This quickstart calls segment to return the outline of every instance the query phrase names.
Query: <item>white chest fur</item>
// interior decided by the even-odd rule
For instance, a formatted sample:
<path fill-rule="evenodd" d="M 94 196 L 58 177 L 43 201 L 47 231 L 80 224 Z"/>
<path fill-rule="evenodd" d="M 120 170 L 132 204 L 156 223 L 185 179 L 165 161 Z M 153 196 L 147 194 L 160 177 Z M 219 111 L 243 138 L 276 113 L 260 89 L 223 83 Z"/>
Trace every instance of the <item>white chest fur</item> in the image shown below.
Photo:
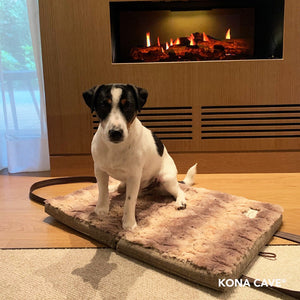
<path fill-rule="evenodd" d="M 103 135 L 101 127 L 100 126 L 92 142 L 92 153 L 96 168 L 99 168 L 115 179 L 122 181 L 126 181 L 128 177 L 133 175 L 140 171 L 142 172 L 141 180 L 144 181 L 151 180 L 158 172 L 161 166 L 162 157 L 158 155 L 152 134 L 149 130 L 142 126 L 139 120 L 137 120 L 131 125 L 129 136 L 124 142 L 116 144 L 107 141 Z"/>

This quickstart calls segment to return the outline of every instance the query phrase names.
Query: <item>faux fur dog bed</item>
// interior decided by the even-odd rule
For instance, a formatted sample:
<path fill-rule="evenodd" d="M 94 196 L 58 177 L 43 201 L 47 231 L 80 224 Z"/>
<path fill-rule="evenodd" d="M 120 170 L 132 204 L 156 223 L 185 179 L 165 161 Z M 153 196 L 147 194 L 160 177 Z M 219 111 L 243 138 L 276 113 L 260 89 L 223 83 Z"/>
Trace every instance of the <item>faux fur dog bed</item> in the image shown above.
<path fill-rule="evenodd" d="M 122 217 L 125 194 L 110 193 L 111 203 L 109 215 L 100 219 L 94 212 L 98 194 L 97 186 L 93 185 L 76 191 L 68 195 L 47 200 L 45 204 L 45 211 L 63 223 L 127 255 L 194 282 L 219 290 L 223 289 L 219 284 L 219 279 L 238 279 L 247 266 L 282 224 L 282 208 L 278 206 L 201 188 L 194 188 L 181 184 L 182 189 L 186 192 L 187 206 L 186 210 L 176 210 L 173 198 L 161 195 L 151 190 L 143 195 L 137 202 L 136 215 L 138 226 L 134 231 L 123 231 L 122 226 Z"/>

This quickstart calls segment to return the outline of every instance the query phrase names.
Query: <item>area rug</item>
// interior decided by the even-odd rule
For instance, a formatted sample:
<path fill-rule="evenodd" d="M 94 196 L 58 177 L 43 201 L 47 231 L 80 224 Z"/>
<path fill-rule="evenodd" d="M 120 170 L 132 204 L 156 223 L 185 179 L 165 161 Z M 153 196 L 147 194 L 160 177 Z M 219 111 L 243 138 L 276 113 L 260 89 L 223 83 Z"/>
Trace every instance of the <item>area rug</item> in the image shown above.
<path fill-rule="evenodd" d="M 95 248 L 91 249 L 35 249 L 13 250 L 0 250 L 0 300 L 22 300 L 26 299 L 35 300 L 59 300 L 63 299 L 92 300 L 160 300 L 223 299 L 237 300 L 244 299 L 293 299 L 286 296 L 259 288 L 239 287 L 223 293 L 212 290 L 158 270 L 138 261 L 122 255 L 111 249 Z M 244 274 L 256 278 L 272 280 L 280 279 L 283 287 L 293 289 L 299 289 L 300 268 L 296 262 L 300 255 L 300 246 L 268 246 L 263 250 L 277 254 L 277 260 L 271 260 L 261 257 L 256 257 Z"/>
<path fill-rule="evenodd" d="M 194 188 L 182 184 L 181 187 L 185 193 L 187 201 L 187 208 L 183 210 L 176 210 L 173 198 L 169 196 L 163 196 L 154 189 L 144 191 L 143 196 L 138 199 L 136 213 L 138 227 L 132 231 L 123 231 L 121 224 L 124 200 L 125 195 L 117 192 L 110 193 L 111 202 L 109 215 L 100 219 L 94 212 L 98 194 L 97 186 L 93 185 L 74 192 L 68 195 L 48 200 L 44 203 L 46 212 L 65 224 L 101 242 L 122 253 L 189 280 L 218 290 L 224 290 L 229 287 L 220 285 L 220 280 L 238 279 L 248 265 L 277 230 L 281 224 L 282 216 L 282 209 L 278 206 L 201 188 Z M 117 183 L 111 181 L 111 185 Z"/>

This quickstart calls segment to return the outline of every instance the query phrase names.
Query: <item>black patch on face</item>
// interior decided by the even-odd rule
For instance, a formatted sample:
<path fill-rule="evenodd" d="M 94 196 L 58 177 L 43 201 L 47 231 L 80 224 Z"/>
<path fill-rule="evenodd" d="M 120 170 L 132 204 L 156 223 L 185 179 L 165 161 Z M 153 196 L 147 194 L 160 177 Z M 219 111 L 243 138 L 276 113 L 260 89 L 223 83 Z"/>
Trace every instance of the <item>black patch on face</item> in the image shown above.
<path fill-rule="evenodd" d="M 127 84 L 126 87 L 127 90 L 131 92 L 134 98 L 136 106 L 136 109 L 139 113 L 145 104 L 147 100 L 148 95 L 148 91 L 145 89 L 136 86 L 130 85 L 132 84 Z"/>
<path fill-rule="evenodd" d="M 152 135 L 154 139 L 156 145 L 157 151 L 160 157 L 161 155 L 162 157 L 164 150 L 164 146 L 160 139 L 152 132 Z"/>
<path fill-rule="evenodd" d="M 92 114 L 95 110 L 97 114 L 101 121 L 105 119 L 107 117 L 111 110 L 112 106 L 112 96 L 110 90 L 111 92 L 112 85 L 103 85 L 99 86 L 95 86 L 82 94 L 86 104 L 90 107 Z"/>
<path fill-rule="evenodd" d="M 117 86 L 115 87 L 120 88 L 122 89 L 122 93 L 118 104 L 120 110 L 124 116 L 127 122 L 127 123 L 131 123 L 136 116 L 137 112 L 137 110 L 135 96 L 130 89 L 125 88 L 122 86 Z"/>
<path fill-rule="evenodd" d="M 136 115 L 141 109 L 146 102 L 148 94 L 147 90 L 128 84 L 110 84 L 106 85 L 96 86 L 85 92 L 83 94 L 84 99 L 86 103 L 90 108 L 91 112 L 96 111 L 97 114 L 101 121 L 105 120 L 111 111 L 112 107 L 112 97 L 111 92 L 112 88 L 121 88 L 122 92 L 118 105 L 120 110 L 129 124 L 132 122 Z"/>
<path fill-rule="evenodd" d="M 105 120 L 111 111 L 112 107 L 112 100 L 111 89 L 111 85 L 104 85 L 106 86 L 102 86 L 97 92 L 96 90 L 95 99 L 95 104 L 94 102 L 95 110 L 96 112 L 101 121 Z"/>

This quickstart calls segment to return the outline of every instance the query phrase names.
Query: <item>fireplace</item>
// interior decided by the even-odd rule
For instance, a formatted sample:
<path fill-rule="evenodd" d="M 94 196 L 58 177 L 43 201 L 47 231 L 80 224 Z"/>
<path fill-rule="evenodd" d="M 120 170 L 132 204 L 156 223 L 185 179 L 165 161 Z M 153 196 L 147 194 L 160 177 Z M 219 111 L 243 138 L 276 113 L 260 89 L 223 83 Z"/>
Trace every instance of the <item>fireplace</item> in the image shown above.
<path fill-rule="evenodd" d="M 160 2 L 156 1 L 148 2 L 110 2 L 110 15 L 112 50 L 112 63 L 124 63 L 186 61 L 260 59 L 281 59 L 283 52 L 283 32 L 284 0 L 247 0 L 243 1 L 231 0 L 224 1 L 216 0 L 204 0 L 200 1 L 174 1 Z"/>

